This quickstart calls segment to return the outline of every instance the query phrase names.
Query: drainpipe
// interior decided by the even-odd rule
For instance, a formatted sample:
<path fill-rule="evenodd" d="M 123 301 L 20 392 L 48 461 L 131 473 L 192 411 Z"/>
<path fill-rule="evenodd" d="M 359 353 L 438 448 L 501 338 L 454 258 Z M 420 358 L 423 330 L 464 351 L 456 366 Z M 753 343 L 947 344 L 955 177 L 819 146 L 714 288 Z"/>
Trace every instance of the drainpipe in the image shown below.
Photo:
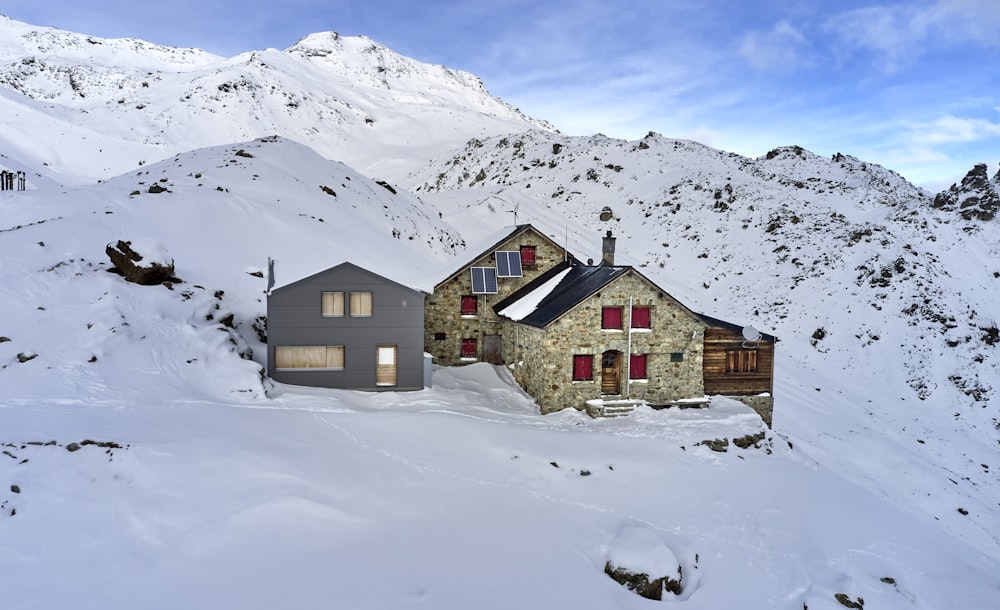
<path fill-rule="evenodd" d="M 627 359 L 625 368 L 626 380 L 626 387 L 625 398 L 630 399 L 630 381 L 631 377 L 630 372 L 631 345 L 632 339 L 632 333 L 631 320 L 633 301 L 633 297 L 630 297 L 629 305 L 627 347 Z"/>

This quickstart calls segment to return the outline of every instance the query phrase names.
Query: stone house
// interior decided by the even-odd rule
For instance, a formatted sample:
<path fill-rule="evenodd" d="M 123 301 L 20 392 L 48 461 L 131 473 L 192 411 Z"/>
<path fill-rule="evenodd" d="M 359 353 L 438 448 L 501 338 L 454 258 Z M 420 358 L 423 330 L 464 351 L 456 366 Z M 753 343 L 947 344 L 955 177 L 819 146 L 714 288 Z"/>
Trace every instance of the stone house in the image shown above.
<path fill-rule="evenodd" d="M 269 291 L 267 299 L 268 343 L 267 375 L 276 381 L 295 385 L 364 390 L 417 390 L 429 385 L 430 361 L 424 357 L 423 342 L 424 293 L 352 264 L 347 262 Z"/>
<path fill-rule="evenodd" d="M 432 356 L 436 364 L 450 366 L 479 361 L 501 364 L 505 362 L 502 337 L 503 321 L 494 311 L 493 306 L 556 265 L 568 260 L 576 261 L 564 248 L 529 224 L 524 224 L 504 231 L 488 241 L 486 246 L 472 259 L 435 286 L 425 302 L 424 315 L 424 350 Z"/>
<path fill-rule="evenodd" d="M 706 403 L 702 369 L 703 336 L 707 326 L 700 318 L 632 267 L 601 263 L 597 265 L 560 265 L 549 278 L 541 278 L 497 305 L 498 314 L 505 319 L 504 346 L 514 377 L 536 400 L 544 414 L 567 407 L 591 407 L 587 410 L 603 415 L 607 406 L 639 400 L 657 406 Z"/>
<path fill-rule="evenodd" d="M 758 412 L 770 426 L 772 406 L 774 337 L 693 312 L 633 267 L 614 264 L 615 239 L 609 231 L 604 239 L 601 263 L 582 263 L 529 225 L 523 225 L 438 285 L 427 301 L 425 348 L 440 365 L 453 365 L 481 361 L 507 365 L 517 382 L 537 401 L 543 414 L 573 406 L 599 416 L 626 410 L 640 401 L 656 406 L 705 406 L 713 393 L 737 398 Z M 503 251 L 515 252 L 517 244 L 530 239 L 547 255 L 536 260 L 536 268 L 513 281 L 498 279 L 496 289 L 474 309 L 463 307 L 463 296 L 477 288 L 474 269 L 505 264 Z M 498 276 L 506 276 L 498 266 Z"/>

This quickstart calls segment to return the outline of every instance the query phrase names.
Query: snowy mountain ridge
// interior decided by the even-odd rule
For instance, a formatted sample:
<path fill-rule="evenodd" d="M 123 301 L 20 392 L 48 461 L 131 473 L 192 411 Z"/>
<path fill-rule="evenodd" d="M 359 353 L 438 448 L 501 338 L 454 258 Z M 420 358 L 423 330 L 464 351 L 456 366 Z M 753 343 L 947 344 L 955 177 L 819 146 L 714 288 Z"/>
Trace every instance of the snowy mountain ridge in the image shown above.
<path fill-rule="evenodd" d="M 412 160 L 443 154 L 474 135 L 481 137 L 533 128 L 552 129 L 548 124 L 530 119 L 489 93 L 476 76 L 403 57 L 364 37 L 344 37 L 332 32 L 309 35 L 285 51 L 271 50 L 249 51 L 227 59 L 190 49 L 171 49 L 134 40 L 108 40 L 46 28 L 37 28 L 5 18 L 0 23 L 0 42 L 4 50 L 0 64 L 0 87 L 21 93 L 26 99 L 7 98 L 5 112 L 13 124 L 0 139 L 4 151 L 20 150 L 31 139 L 25 160 L 46 165 L 65 182 L 78 183 L 110 178 L 143 163 L 157 161 L 188 150 L 280 134 L 305 143 L 327 157 L 344 161 L 367 175 L 394 181 L 416 167 Z M 62 163 L 67 142 L 87 146 L 69 163 Z"/>

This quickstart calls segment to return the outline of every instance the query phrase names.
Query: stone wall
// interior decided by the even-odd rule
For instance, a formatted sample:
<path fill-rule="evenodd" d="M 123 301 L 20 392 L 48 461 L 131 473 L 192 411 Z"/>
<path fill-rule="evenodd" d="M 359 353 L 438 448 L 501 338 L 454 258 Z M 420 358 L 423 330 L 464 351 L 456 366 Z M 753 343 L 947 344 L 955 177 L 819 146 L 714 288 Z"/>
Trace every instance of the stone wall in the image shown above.
<path fill-rule="evenodd" d="M 757 395 L 755 396 L 728 396 L 728 398 L 738 401 L 746 405 L 755 411 L 770 429 L 772 427 L 773 405 L 773 396 L 769 395 Z"/>
<path fill-rule="evenodd" d="M 501 335 L 503 331 L 502 321 L 493 311 L 493 306 L 564 259 L 565 250 L 529 226 L 505 240 L 462 268 L 457 274 L 439 284 L 425 301 L 424 334 L 424 350 L 432 355 L 435 365 L 452 366 L 482 360 L 485 337 L 489 335 Z M 472 295 L 471 276 L 468 269 L 472 267 L 491 267 L 496 265 L 494 252 L 500 250 L 519 251 L 522 245 L 535 247 L 536 262 L 534 266 L 523 268 L 523 278 L 498 278 L 498 294 L 478 295 L 478 310 L 475 316 L 461 316 L 462 296 Z M 477 354 L 475 360 L 462 360 L 461 355 L 462 339 L 473 338 L 477 340 Z"/>
<path fill-rule="evenodd" d="M 515 378 L 529 394 L 535 397 L 544 414 L 569 407 L 583 409 L 587 400 L 601 398 L 601 356 L 608 350 L 620 351 L 626 360 L 629 353 L 647 355 L 647 377 L 645 381 L 627 381 L 627 371 L 623 365 L 620 398 L 642 399 L 652 404 L 663 404 L 680 399 L 704 397 L 702 366 L 704 323 L 671 297 L 633 271 L 620 277 L 543 330 L 507 320 L 504 330 L 504 350 Z M 627 331 L 630 324 L 629 297 L 635 306 L 650 306 L 651 329 Z M 573 382 L 573 355 L 593 354 L 593 380 Z M 624 308 L 623 330 L 601 330 L 601 311 L 604 306 L 620 306 Z"/>

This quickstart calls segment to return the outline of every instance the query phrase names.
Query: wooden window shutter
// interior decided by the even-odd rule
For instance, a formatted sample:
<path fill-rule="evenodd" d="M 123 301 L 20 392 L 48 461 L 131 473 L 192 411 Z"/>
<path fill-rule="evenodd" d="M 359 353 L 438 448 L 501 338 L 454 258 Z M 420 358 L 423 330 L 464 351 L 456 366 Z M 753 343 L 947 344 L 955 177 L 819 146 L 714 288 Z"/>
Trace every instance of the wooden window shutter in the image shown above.
<path fill-rule="evenodd" d="M 630 356 L 629 373 L 629 379 L 646 379 L 647 377 L 646 369 L 647 361 L 647 354 L 633 354 Z"/>
<path fill-rule="evenodd" d="M 602 328 L 607 329 L 622 329 L 622 307 L 602 307 Z"/>
<path fill-rule="evenodd" d="M 631 327 L 638 329 L 647 329 L 651 328 L 650 309 L 648 306 L 633 306 L 631 313 Z"/>
<path fill-rule="evenodd" d="M 461 315 L 476 315 L 478 312 L 478 297 L 474 295 L 469 296 L 462 296 L 461 311 Z"/>
<path fill-rule="evenodd" d="M 355 317 L 360 316 L 372 316 L 372 292 L 350 292 L 350 315 Z"/>
<path fill-rule="evenodd" d="M 322 304 L 321 308 L 322 316 L 327 317 L 338 317 L 344 315 L 344 292 L 322 292 Z"/>
<path fill-rule="evenodd" d="M 344 346 L 326 346 L 326 368 L 331 369 L 344 369 Z"/>
<path fill-rule="evenodd" d="M 584 381 L 593 379 L 593 355 L 575 355 L 573 361 L 573 381 Z"/>
<path fill-rule="evenodd" d="M 535 246 L 530 246 L 522 245 L 520 248 L 520 257 L 522 266 L 534 266 L 536 263 L 536 250 Z"/>

